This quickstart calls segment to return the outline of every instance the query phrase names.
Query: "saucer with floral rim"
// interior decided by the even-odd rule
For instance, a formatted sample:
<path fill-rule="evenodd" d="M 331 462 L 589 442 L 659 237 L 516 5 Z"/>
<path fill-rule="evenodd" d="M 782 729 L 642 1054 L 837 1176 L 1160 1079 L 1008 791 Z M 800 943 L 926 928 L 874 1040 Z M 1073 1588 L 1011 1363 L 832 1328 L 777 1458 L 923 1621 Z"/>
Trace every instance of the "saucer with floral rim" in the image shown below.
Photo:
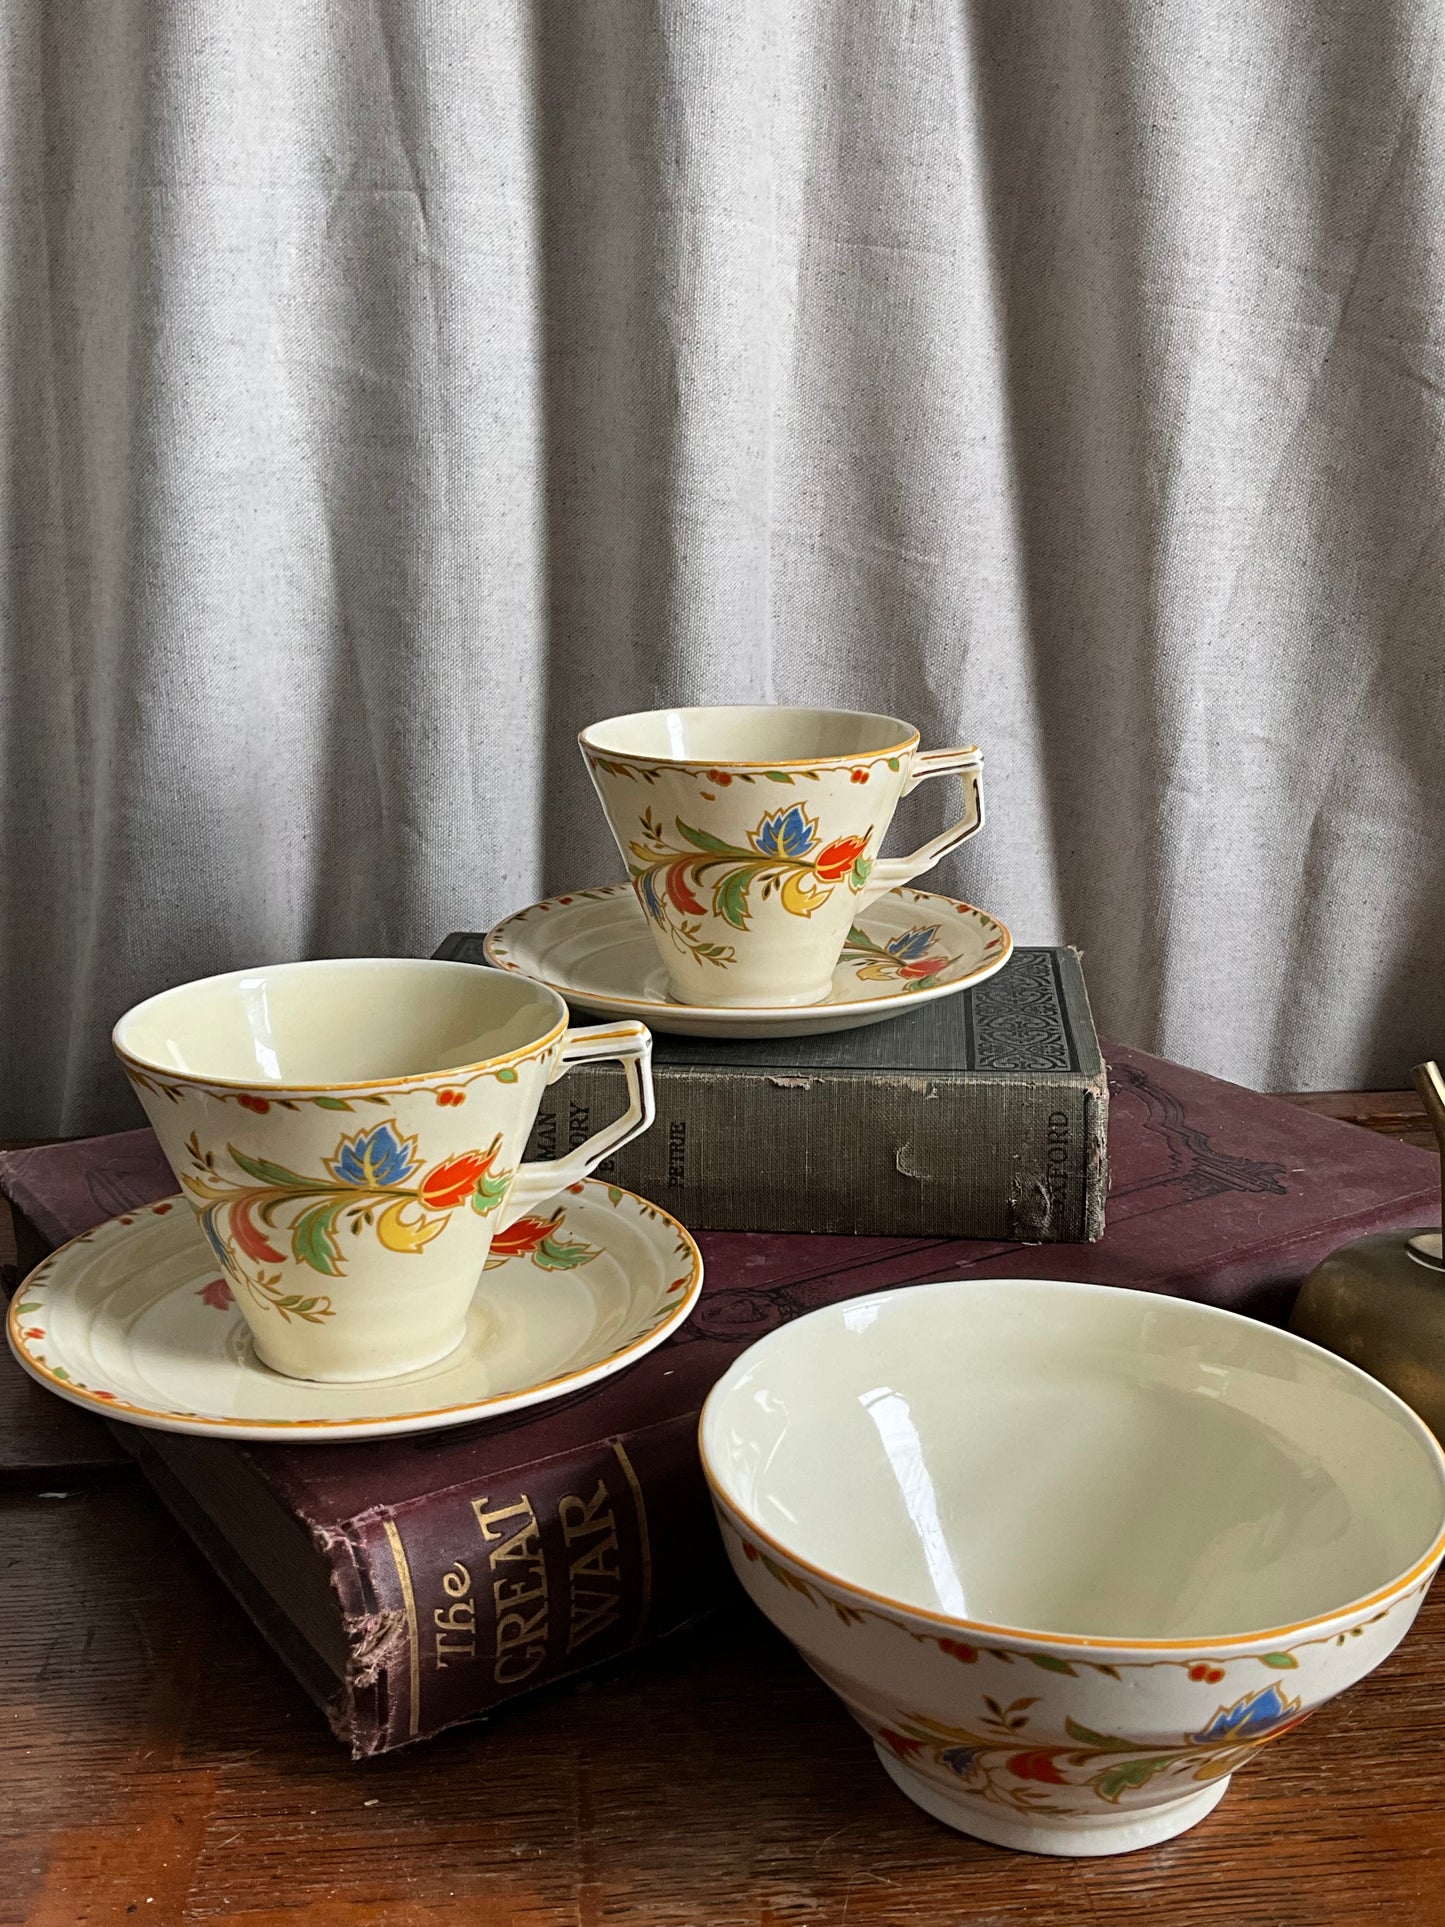
<path fill-rule="evenodd" d="M 126 1213 L 63 1245 L 31 1273 L 14 1295 L 6 1327 L 11 1348 L 25 1371 L 59 1396 L 111 1419 L 190 1435 L 328 1442 L 440 1430 L 559 1399 L 620 1372 L 657 1346 L 691 1314 L 701 1289 L 702 1259 L 692 1238 L 671 1215 L 631 1192 L 593 1178 L 574 1186 L 498 1236 L 471 1307 L 465 1338 L 455 1351 L 432 1365 L 386 1380 L 330 1383 L 284 1377 L 257 1360 L 246 1325 L 192 1211 L 179 1196 Z"/>
<path fill-rule="evenodd" d="M 537 903 L 500 921 L 485 937 L 485 955 L 491 965 L 542 981 L 572 1004 L 603 1014 L 638 1018 L 655 1030 L 685 1035 L 741 1039 L 808 1036 L 868 1025 L 974 986 L 1004 967 L 1014 947 L 1009 930 L 994 917 L 970 904 L 902 885 L 869 904 L 850 929 L 827 999 L 813 1006 L 716 1007 L 678 1004 L 668 994 L 665 972 L 630 882 L 576 891 Z"/>

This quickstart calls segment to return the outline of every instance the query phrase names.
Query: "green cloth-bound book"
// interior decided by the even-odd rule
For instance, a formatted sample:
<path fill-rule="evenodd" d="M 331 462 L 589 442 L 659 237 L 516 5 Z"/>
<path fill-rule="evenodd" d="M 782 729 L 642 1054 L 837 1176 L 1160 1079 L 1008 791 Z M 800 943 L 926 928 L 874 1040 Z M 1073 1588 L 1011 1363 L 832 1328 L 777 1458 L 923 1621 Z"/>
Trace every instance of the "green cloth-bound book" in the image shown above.
<path fill-rule="evenodd" d="M 754 1041 L 655 1036 L 657 1122 L 599 1172 L 675 1212 L 691 1229 L 971 1237 L 1021 1242 L 1092 1241 L 1103 1232 L 1106 1185 L 1107 1080 L 1075 950 L 1023 947 L 1002 971 L 975 988 L 865 1028 L 804 1038 Z M 581 1140 L 625 1103 L 621 1070 L 599 1064 L 576 1066 L 545 1094 L 529 1154 L 548 1157 Z M 484 962 L 481 936 L 457 933 L 439 949 L 440 956 Z"/>

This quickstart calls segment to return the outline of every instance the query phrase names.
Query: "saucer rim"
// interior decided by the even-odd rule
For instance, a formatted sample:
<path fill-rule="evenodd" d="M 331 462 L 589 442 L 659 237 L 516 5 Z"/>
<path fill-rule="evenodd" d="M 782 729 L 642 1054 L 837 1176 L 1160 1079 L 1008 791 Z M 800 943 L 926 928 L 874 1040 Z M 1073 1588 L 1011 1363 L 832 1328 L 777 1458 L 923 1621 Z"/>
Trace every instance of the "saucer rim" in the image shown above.
<path fill-rule="evenodd" d="M 145 1407 L 61 1378 L 29 1352 L 19 1329 L 20 1304 L 32 1279 L 102 1233 L 176 1211 L 178 1224 L 194 1217 L 181 1192 L 115 1215 L 55 1248 L 16 1288 L 5 1315 L 9 1349 L 26 1374 L 60 1399 L 98 1416 L 151 1429 L 198 1436 L 305 1443 L 334 1443 L 445 1429 L 507 1416 L 588 1388 L 635 1364 L 685 1323 L 699 1301 L 705 1265 L 695 1237 L 670 1211 L 630 1189 L 591 1176 L 557 1193 L 614 1192 L 644 1208 L 640 1215 L 662 1223 L 692 1255 L 686 1285 L 658 1327 L 590 1365 L 493 1398 L 404 1413 L 330 1419 L 311 1417 L 276 1419 L 231 1417 Z M 384 1388 L 387 1379 L 368 1381 Z"/>
<path fill-rule="evenodd" d="M 987 920 L 1005 937 L 1001 956 L 986 961 L 960 979 L 884 996 L 810 1005 L 700 1005 L 606 994 L 591 1002 L 584 992 L 550 977 L 540 978 L 494 953 L 493 943 L 507 927 L 547 905 L 562 904 L 570 909 L 569 899 L 595 899 L 634 890 L 630 882 L 618 881 L 566 891 L 536 901 L 499 920 L 484 934 L 483 949 L 489 966 L 534 980 L 588 1009 L 609 1010 L 622 1007 L 639 1012 L 654 1012 L 690 1022 L 769 1020 L 786 1022 L 834 1013 L 853 1015 L 865 1009 L 883 1016 L 900 1013 L 975 986 L 1005 967 L 1016 948 L 1011 929 L 995 914 L 968 901 L 916 889 L 907 884 L 897 885 L 877 901 L 908 892 L 917 901 L 933 901 Z"/>

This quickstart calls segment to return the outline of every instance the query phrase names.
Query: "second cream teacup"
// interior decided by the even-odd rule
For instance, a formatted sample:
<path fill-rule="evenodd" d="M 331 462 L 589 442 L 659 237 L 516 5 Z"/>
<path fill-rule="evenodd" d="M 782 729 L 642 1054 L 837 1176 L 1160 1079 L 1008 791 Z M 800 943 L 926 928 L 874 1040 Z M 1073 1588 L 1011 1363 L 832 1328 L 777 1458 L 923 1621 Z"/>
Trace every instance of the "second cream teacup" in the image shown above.
<path fill-rule="evenodd" d="M 334 1381 L 384 1378 L 420 1368 L 447 1355 L 461 1341 L 472 1297 L 497 1234 L 511 1229 L 545 1248 L 549 1226 L 545 1203 L 651 1124 L 650 1032 L 630 1021 L 571 1030 L 566 1003 L 553 991 L 528 979 L 465 963 L 395 958 L 291 963 L 236 972 L 177 987 L 136 1006 L 115 1026 L 114 1045 L 247 1322 L 260 1360 L 289 1377 Z M 618 1058 L 626 1071 L 629 1103 L 623 1115 L 556 1161 L 521 1162 L 544 1088 L 575 1062 Z"/>
<path fill-rule="evenodd" d="M 981 752 L 974 746 L 920 753 L 918 731 L 894 717 L 848 711 L 793 707 L 741 706 L 667 709 L 617 717 L 589 726 L 578 741 L 679 1003 L 726 1007 L 804 1007 L 826 999 L 851 925 L 867 902 L 926 871 L 982 825 Z M 899 799 L 926 779 L 954 773 L 964 782 L 965 813 L 951 828 L 906 857 L 880 859 L 879 850 Z"/>

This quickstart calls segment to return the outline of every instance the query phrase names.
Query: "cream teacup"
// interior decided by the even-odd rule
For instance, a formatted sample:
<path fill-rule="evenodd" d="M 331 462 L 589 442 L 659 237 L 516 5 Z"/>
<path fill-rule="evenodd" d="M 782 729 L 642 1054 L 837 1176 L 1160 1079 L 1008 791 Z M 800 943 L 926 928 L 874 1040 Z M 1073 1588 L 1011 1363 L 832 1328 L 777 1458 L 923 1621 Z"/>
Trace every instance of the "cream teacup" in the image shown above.
<path fill-rule="evenodd" d="M 353 959 L 294 963 L 240 971 L 180 986 L 135 1006 L 115 1027 L 113 1044 L 227 1278 L 264 1364 L 293 1377 L 341 1382 L 394 1376 L 435 1362 L 461 1342 L 472 1297 L 497 1233 L 513 1228 L 546 1242 L 545 1201 L 584 1176 L 653 1121 L 649 1031 L 632 1021 L 571 1030 L 564 1000 L 538 982 L 470 964 L 429 960 Z M 555 1161 L 520 1162 L 544 1089 L 572 1064 L 591 1059 L 621 1060 L 629 1083 L 625 1114 Z"/>
<path fill-rule="evenodd" d="M 671 993 L 680 1003 L 728 1007 L 805 1007 L 826 998 L 851 925 L 867 902 L 929 869 L 982 825 L 981 752 L 975 747 L 920 752 L 918 731 L 894 717 L 847 711 L 788 707 L 742 706 L 659 710 L 617 717 L 591 725 L 579 735 L 583 755 L 667 971 Z M 950 828 L 907 857 L 879 858 L 880 847 L 900 797 L 931 777 L 957 773 L 965 789 L 965 814 Z"/>

